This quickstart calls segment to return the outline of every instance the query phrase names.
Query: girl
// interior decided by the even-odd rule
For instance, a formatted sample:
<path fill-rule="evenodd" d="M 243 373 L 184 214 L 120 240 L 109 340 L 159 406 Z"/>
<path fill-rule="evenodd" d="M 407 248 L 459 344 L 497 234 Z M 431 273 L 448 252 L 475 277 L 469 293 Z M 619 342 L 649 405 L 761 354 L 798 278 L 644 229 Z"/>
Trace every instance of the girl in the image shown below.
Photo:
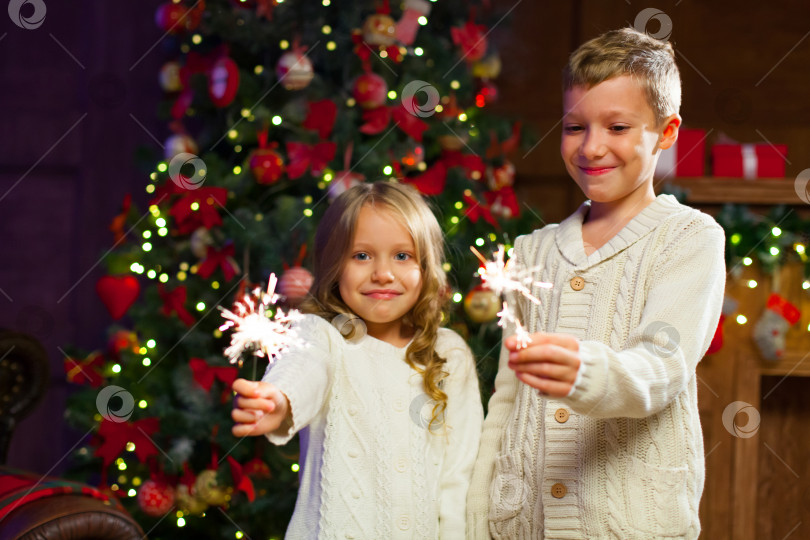
<path fill-rule="evenodd" d="M 232 385 L 238 396 L 233 414 L 235 436 L 266 435 L 273 444 L 284 445 L 300 430 L 301 458 L 300 489 L 286 538 L 463 538 L 465 534 L 465 499 L 480 435 L 483 414 L 476 371 L 471 352 L 460 336 L 448 329 L 440 328 L 446 279 L 443 269 L 443 237 L 438 222 L 419 194 L 409 186 L 382 182 L 354 186 L 334 201 L 325 214 L 316 232 L 314 284 L 302 309 L 306 314 L 298 329 L 306 344 L 295 347 L 270 367 L 260 383 L 239 379 Z"/>

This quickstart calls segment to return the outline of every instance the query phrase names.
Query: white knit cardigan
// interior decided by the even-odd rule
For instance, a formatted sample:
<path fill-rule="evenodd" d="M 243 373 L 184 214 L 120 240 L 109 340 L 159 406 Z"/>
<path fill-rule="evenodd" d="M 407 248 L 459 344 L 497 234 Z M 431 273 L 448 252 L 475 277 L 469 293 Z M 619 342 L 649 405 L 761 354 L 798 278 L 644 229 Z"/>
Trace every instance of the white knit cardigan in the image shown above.
<path fill-rule="evenodd" d="M 290 400 L 293 423 L 268 437 L 274 444 L 285 444 L 300 430 L 300 485 L 296 506 L 285 537 L 293 539 L 392 539 L 463 538 L 465 534 L 465 501 L 484 418 L 475 364 L 469 348 L 459 335 L 445 328 L 439 329 L 436 351 L 447 360 L 445 369 L 449 374 L 442 387 L 448 396 L 444 427 L 427 431 L 433 404 L 423 390 L 422 376 L 405 362 L 405 350 L 368 336 L 356 342 L 346 341 L 332 325 L 319 317 L 307 314 L 298 331 L 307 343 L 288 352 L 269 369 L 263 379 L 276 385 Z"/>
<path fill-rule="evenodd" d="M 718 323 L 725 284 L 724 232 L 711 217 L 678 203 L 673 196 L 660 195 L 605 245 L 589 256 L 583 251 L 582 226 L 589 202 L 559 225 L 550 225 L 516 241 L 514 256 L 525 267 L 537 267 L 536 279 L 554 284 L 552 289 L 534 288 L 542 306 L 517 301 L 528 330 L 570 334 L 578 338 L 583 368 L 581 381 L 569 397 L 554 399 L 539 396 L 537 391 L 518 381 L 502 353 L 468 499 L 468 538 L 524 539 L 535 538 L 604 539 L 698 538 L 700 530 L 698 510 L 704 482 L 704 450 L 697 403 L 696 365 L 707 349 Z"/>

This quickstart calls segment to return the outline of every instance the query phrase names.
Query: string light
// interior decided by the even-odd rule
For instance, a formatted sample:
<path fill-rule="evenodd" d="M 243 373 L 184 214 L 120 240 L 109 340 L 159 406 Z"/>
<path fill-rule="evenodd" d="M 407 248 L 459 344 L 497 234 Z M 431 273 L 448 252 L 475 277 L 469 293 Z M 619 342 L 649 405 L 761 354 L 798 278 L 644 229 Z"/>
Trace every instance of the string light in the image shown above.
<path fill-rule="evenodd" d="M 241 174 L 242 170 L 241 166 L 238 165 L 233 168 L 233 172 L 236 176 L 237 175 Z"/>
<path fill-rule="evenodd" d="M 393 168 L 389 165 L 386 165 L 383 169 L 383 174 L 388 175 L 389 175 L 393 172 Z"/>
<path fill-rule="evenodd" d="M 426 17 L 424 16 L 420 16 L 418 20 L 419 24 L 423 26 L 427 25 L 428 21 Z"/>
<path fill-rule="evenodd" d="M 772 256 L 776 257 L 779 253 L 780 252 L 778 248 L 774 246 L 772 246 L 769 251 Z"/>
<path fill-rule="evenodd" d="M 414 50 L 414 54 L 417 56 L 422 56 L 424 52 L 422 48 L 420 47 L 416 47 Z"/>
<path fill-rule="evenodd" d="M 745 257 L 743 260 L 743 264 L 746 266 L 750 266 L 752 264 L 753 260 L 749 257 Z"/>
<path fill-rule="evenodd" d="M 184 518 L 182 517 L 181 517 L 177 519 L 177 526 L 180 527 L 184 527 L 186 523 Z"/>
<path fill-rule="evenodd" d="M 254 67 L 254 72 L 256 75 L 260 75 L 264 71 L 264 67 L 262 65 L 258 65 Z"/>
<path fill-rule="evenodd" d="M 782 233 L 781 229 L 778 227 L 773 227 L 771 232 L 774 237 L 779 237 Z"/>
<path fill-rule="evenodd" d="M 135 448 L 135 444 L 131 442 L 127 442 L 126 446 L 126 450 L 130 452 L 134 452 L 136 447 Z"/>
<path fill-rule="evenodd" d="M 204 311 L 206 307 L 204 303 L 205 302 L 198 302 L 196 305 L 196 309 L 199 311 Z"/>
<path fill-rule="evenodd" d="M 299 470 L 299 465 L 298 463 L 294 463 L 293 465 L 292 463 L 291 470 L 294 472 L 298 472 Z"/>
<path fill-rule="evenodd" d="M 137 493 L 135 489 L 130 489 L 127 493 L 128 496 L 131 497 L 135 497 Z"/>
<path fill-rule="evenodd" d="M 194 34 L 192 37 L 192 42 L 197 45 L 201 43 L 202 39 L 202 36 L 198 34 Z"/>
<path fill-rule="evenodd" d="M 453 302 L 458 303 L 462 302 L 463 296 L 461 293 L 457 292 L 453 294 Z"/>
<path fill-rule="evenodd" d="M 396 91 L 392 90 L 390 90 L 387 95 L 390 100 L 395 100 L 397 96 L 397 95 Z"/>
<path fill-rule="evenodd" d="M 281 116 L 277 115 L 276 115 L 272 117 L 271 121 L 273 125 L 277 126 L 281 124 L 283 120 Z"/>
<path fill-rule="evenodd" d="M 757 287 L 758 283 L 754 280 L 752 279 L 748 281 L 748 287 L 752 289 Z"/>
<path fill-rule="evenodd" d="M 326 47 L 328 51 L 334 51 L 336 48 L 336 43 L 333 41 L 329 41 L 328 43 L 327 41 Z"/>
<path fill-rule="evenodd" d="M 279 45 L 279 46 L 282 50 L 286 50 L 289 46 L 289 42 L 286 40 L 282 40 Z"/>
<path fill-rule="evenodd" d="M 159 162 L 157 166 L 157 170 L 160 172 L 165 172 L 167 169 L 167 164 L 164 162 Z"/>
<path fill-rule="evenodd" d="M 120 364 L 114 364 L 111 369 L 113 373 L 117 373 L 116 374 L 121 372 L 121 368 Z"/>
<path fill-rule="evenodd" d="M 139 408 L 144 409 L 148 406 L 146 400 L 140 400 L 138 404 Z M 135 479 L 138 480 L 138 483 L 141 481 L 139 479 Z M 135 483 L 134 480 L 133 483 Z M 138 484 L 134 484 L 137 485 L 139 485 Z"/>
<path fill-rule="evenodd" d="M 747 318 L 743 315 L 738 315 L 736 318 L 736 322 L 741 325 L 743 325 L 747 323 Z"/>
<path fill-rule="evenodd" d="M 142 362 L 143 366 L 148 367 L 151 365 L 151 359 L 147 357 L 142 360 Z"/>
<path fill-rule="evenodd" d="M 328 25 L 324 25 L 321 30 L 322 30 L 322 33 L 326 35 L 330 34 L 332 30 L 330 26 Z"/>
<path fill-rule="evenodd" d="M 148 184 L 145 189 L 146 192 L 150 194 L 154 192 L 155 190 L 155 186 L 152 184 Z"/>
<path fill-rule="evenodd" d="M 460 84 L 459 81 L 455 80 L 454 80 L 452 81 L 451 81 L 450 85 L 452 89 L 456 90 L 460 88 Z"/>

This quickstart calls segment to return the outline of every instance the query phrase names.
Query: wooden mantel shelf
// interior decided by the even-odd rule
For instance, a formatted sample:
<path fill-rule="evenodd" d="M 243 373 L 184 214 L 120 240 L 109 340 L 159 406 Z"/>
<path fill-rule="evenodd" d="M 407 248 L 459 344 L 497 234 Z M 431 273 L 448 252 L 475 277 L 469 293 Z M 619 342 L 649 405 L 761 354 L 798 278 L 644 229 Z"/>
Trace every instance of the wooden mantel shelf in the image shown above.
<path fill-rule="evenodd" d="M 810 377 L 810 351 L 788 351 L 785 357 L 775 362 L 761 361 L 760 373 L 765 376 L 797 376 Z"/>
<path fill-rule="evenodd" d="M 808 204 L 797 195 L 794 178 L 766 178 L 750 180 L 735 178 L 703 177 L 694 178 L 676 178 L 656 181 L 657 186 L 662 189 L 667 183 L 687 191 L 687 202 L 694 204 L 718 204 L 731 203 L 761 205 L 774 205 L 778 204 L 797 205 Z"/>

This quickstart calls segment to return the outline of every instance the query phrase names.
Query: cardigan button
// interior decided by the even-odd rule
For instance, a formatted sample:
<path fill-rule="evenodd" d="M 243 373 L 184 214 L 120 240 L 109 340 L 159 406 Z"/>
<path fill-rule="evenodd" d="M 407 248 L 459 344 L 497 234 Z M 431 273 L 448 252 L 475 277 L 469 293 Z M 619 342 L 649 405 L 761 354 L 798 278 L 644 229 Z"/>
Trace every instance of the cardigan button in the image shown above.
<path fill-rule="evenodd" d="M 359 454 L 357 450 L 353 449 L 348 451 L 348 456 L 352 458 L 356 458 Z"/>
<path fill-rule="evenodd" d="M 563 408 L 559 408 L 555 413 L 555 417 L 556 421 L 560 423 L 564 423 L 568 420 L 569 416 L 569 412 L 565 409 Z"/>
<path fill-rule="evenodd" d="M 585 280 L 581 277 L 577 276 L 573 278 L 572 278 L 570 282 L 570 285 L 573 290 L 578 291 L 582 290 L 583 289 L 585 285 Z"/>
<path fill-rule="evenodd" d="M 564 484 L 560 483 L 555 483 L 551 488 L 551 495 L 556 498 L 562 498 L 567 494 L 567 489 Z"/>
<path fill-rule="evenodd" d="M 348 413 L 353 416 L 357 414 L 358 410 L 357 406 L 355 404 L 351 404 L 348 408 Z"/>
<path fill-rule="evenodd" d="M 402 473 L 406 471 L 407 467 L 407 459 L 403 457 L 402 457 L 397 460 L 395 467 L 395 468 L 398 472 Z"/>
<path fill-rule="evenodd" d="M 404 531 L 409 529 L 410 525 L 410 520 L 408 515 L 401 515 L 399 519 L 399 529 Z"/>

